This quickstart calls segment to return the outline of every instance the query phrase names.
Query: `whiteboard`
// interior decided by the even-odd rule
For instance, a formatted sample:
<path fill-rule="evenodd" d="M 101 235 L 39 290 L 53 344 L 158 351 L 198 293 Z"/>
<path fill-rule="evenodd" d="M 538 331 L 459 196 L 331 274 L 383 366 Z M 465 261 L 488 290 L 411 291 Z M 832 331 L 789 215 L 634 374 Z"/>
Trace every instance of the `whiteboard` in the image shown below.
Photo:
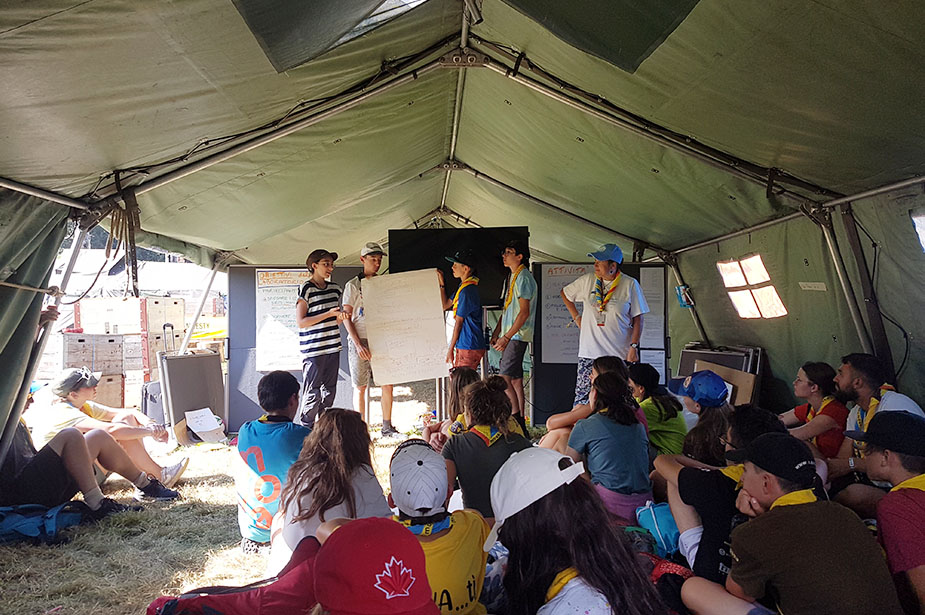
<path fill-rule="evenodd" d="M 577 363 L 579 347 L 579 330 L 561 299 L 560 292 L 567 285 L 579 277 L 593 271 L 593 264 L 576 264 L 554 265 L 543 264 L 541 268 L 542 281 L 541 285 L 542 293 L 540 309 L 543 337 L 541 351 L 541 362 L 546 363 Z"/>
<path fill-rule="evenodd" d="M 436 269 L 427 269 L 362 279 L 362 289 L 372 369 L 377 384 L 397 384 L 447 376 L 449 365 L 445 362 L 448 346 L 447 334 Z"/>
<path fill-rule="evenodd" d="M 301 370 L 302 362 L 299 346 L 299 329 L 296 323 L 296 305 L 300 287 L 308 280 L 309 274 L 306 269 L 256 269 L 256 371 L 288 370 Z"/>

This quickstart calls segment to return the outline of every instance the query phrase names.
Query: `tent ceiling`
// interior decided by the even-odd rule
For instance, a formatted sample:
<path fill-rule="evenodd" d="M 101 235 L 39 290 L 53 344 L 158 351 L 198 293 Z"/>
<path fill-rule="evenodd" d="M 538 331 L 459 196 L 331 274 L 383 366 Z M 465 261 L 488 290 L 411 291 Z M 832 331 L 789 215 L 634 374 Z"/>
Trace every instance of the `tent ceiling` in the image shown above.
<path fill-rule="evenodd" d="M 382 27 L 286 73 L 276 73 L 230 0 L 158 0 L 140 4 L 114 0 L 91 0 L 75 6 L 20 4 L 3 12 L 0 27 L 0 75 L 9 86 L 0 91 L 0 175 L 74 196 L 88 192 L 102 173 L 180 156 L 204 139 L 251 130 L 278 118 L 302 102 L 332 95 L 375 75 L 384 61 L 418 52 L 460 31 L 463 4 L 457 0 L 430 0 Z M 912 0 L 889 5 L 861 0 L 837 4 L 792 0 L 772 4 L 702 0 L 632 74 L 575 48 L 501 0 L 485 0 L 472 36 L 510 46 L 547 70 L 645 118 L 748 161 L 777 168 L 832 189 L 851 192 L 925 172 L 925 118 L 918 111 L 925 57 L 917 42 L 925 17 Z M 367 237 L 381 238 L 441 205 L 442 174 L 427 172 L 448 157 L 457 72 L 441 69 L 287 137 L 141 195 L 142 226 L 152 240 L 236 251 L 248 262 L 301 262 L 309 247 L 322 244 L 346 254 Z M 794 203 L 769 201 L 762 187 L 729 175 L 538 94 L 483 68 L 467 70 L 456 158 L 516 188 L 600 224 L 670 249 L 790 213 Z M 445 205 L 483 225 L 522 221 L 532 227 L 535 246 L 555 256 L 578 258 L 589 245 L 611 238 L 595 228 L 502 191 L 464 173 L 453 172 Z"/>

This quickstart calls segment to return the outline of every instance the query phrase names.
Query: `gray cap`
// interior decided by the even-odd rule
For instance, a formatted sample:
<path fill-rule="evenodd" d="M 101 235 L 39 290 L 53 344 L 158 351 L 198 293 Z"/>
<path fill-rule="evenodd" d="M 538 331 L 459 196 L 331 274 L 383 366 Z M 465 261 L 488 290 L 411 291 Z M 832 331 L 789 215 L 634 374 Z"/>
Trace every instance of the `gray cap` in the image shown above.
<path fill-rule="evenodd" d="M 61 375 L 51 383 L 51 389 L 53 393 L 60 397 L 66 397 L 68 394 L 81 388 L 90 388 L 94 387 L 98 384 L 100 374 L 94 374 L 86 367 L 79 368 L 69 368 L 63 371 Z"/>

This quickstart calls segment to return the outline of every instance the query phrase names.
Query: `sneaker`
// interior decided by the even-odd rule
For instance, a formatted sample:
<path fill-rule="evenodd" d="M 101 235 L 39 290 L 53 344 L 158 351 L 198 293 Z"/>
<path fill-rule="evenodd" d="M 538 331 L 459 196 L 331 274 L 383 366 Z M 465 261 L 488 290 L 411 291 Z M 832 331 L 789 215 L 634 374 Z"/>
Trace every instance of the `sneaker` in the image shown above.
<path fill-rule="evenodd" d="M 172 488 L 177 483 L 187 467 L 189 462 L 189 458 L 185 457 L 178 463 L 171 466 L 162 468 L 160 481 L 165 488 Z"/>
<path fill-rule="evenodd" d="M 398 437 L 402 435 L 397 429 L 392 426 L 387 427 L 383 427 L 381 431 L 381 437 Z"/>
<path fill-rule="evenodd" d="M 165 487 L 156 479 L 150 477 L 148 485 L 142 488 L 135 488 L 134 499 L 138 501 L 154 500 L 155 501 L 166 501 L 173 500 L 179 497 L 179 492 Z"/>
<path fill-rule="evenodd" d="M 256 554 L 269 555 L 270 543 L 266 542 L 258 542 L 247 538 L 243 538 L 241 544 L 242 551 L 246 554 L 251 555 Z"/>
<path fill-rule="evenodd" d="M 126 512 L 136 512 L 144 509 L 140 506 L 127 506 L 109 498 L 102 498 L 98 510 L 92 510 L 89 514 L 91 520 L 97 522 L 111 515 Z"/>

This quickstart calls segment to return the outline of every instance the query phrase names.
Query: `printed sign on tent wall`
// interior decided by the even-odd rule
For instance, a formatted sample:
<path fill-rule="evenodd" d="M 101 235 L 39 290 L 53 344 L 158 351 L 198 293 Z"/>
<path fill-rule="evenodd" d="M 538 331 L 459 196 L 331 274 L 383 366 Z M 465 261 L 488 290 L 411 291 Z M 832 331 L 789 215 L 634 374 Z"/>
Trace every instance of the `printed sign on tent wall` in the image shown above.
<path fill-rule="evenodd" d="M 309 275 L 306 270 L 256 269 L 256 371 L 296 370 L 301 368 L 302 361 L 299 349 L 299 329 L 296 323 L 295 311 L 300 287 L 305 283 Z"/>

